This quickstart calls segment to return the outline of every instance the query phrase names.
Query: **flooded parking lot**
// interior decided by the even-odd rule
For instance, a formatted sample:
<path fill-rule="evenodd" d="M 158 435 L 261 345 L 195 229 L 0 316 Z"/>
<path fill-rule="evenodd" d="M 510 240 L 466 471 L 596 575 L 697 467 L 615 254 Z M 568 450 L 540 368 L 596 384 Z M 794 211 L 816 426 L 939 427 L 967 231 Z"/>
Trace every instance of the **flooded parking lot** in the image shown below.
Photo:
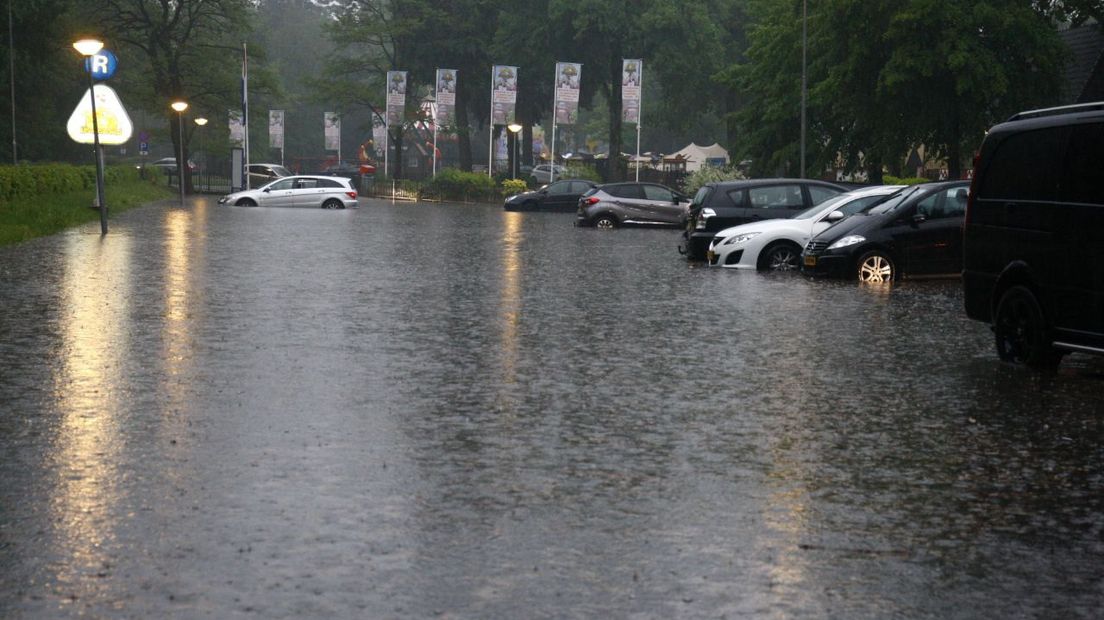
<path fill-rule="evenodd" d="M 574 230 L 570 214 L 506 213 L 495 207 L 369 202 L 351 211 L 228 208 L 199 198 L 188 209 L 152 206 L 117 216 L 104 239 L 96 225 L 0 251 L 0 617 L 446 617 L 450 618 L 735 617 L 857 618 L 1098 617 L 1104 601 L 1104 360 L 1072 355 L 1057 374 L 1043 375 L 998 363 L 987 327 L 966 319 L 956 280 L 873 286 L 697 267 L 677 255 L 677 230 Z"/>

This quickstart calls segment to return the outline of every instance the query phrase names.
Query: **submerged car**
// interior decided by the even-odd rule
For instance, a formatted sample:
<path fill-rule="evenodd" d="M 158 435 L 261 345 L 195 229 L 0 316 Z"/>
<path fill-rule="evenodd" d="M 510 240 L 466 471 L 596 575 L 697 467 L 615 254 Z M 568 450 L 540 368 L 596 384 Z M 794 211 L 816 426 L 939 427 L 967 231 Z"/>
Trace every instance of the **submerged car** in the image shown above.
<path fill-rule="evenodd" d="M 707 253 L 707 260 L 710 265 L 741 269 L 776 270 L 787 271 L 799 269 L 802 249 L 809 240 L 835 223 L 884 199 L 905 187 L 900 185 L 892 186 L 875 186 L 840 194 L 791 218 L 770 220 L 746 224 L 722 230 L 715 235 Z"/>
<path fill-rule="evenodd" d="M 708 183 L 697 190 L 691 207 L 683 242 L 678 251 L 691 260 L 704 261 L 709 247 L 716 233 L 724 229 L 758 220 L 785 218 L 791 217 L 840 193 L 847 191 L 845 187 L 821 181 L 801 179 L 758 179 Z"/>
<path fill-rule="evenodd" d="M 504 209 L 508 211 L 540 211 L 575 212 L 581 196 L 597 186 L 594 182 L 582 179 L 567 179 L 554 182 L 534 191 L 523 192 L 507 198 L 504 204 Z"/>
<path fill-rule="evenodd" d="M 690 203 L 690 198 L 661 184 L 637 182 L 601 184 L 579 198 L 576 220 L 576 226 L 591 226 L 597 228 L 610 229 L 625 225 L 679 226 L 686 220 Z"/>
<path fill-rule="evenodd" d="M 908 276 L 960 275 L 962 268 L 962 230 L 968 194 L 969 181 L 919 184 L 902 190 L 887 200 L 852 216 L 811 239 L 804 249 L 802 271 L 814 275 L 856 279 L 865 282 L 886 282 Z"/>
<path fill-rule="evenodd" d="M 219 204 L 239 206 L 291 207 L 306 207 L 330 209 L 356 208 L 357 204 L 357 192 L 353 187 L 350 178 L 300 175 L 284 177 L 268 183 L 259 188 L 228 194 L 219 199 Z"/>

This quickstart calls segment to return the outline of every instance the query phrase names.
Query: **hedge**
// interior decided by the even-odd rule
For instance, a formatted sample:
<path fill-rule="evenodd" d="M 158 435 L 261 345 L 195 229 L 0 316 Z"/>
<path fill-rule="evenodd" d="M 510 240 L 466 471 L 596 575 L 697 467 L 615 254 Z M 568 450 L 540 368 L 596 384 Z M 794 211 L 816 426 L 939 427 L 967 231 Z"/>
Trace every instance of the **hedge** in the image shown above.
<path fill-rule="evenodd" d="M 95 166 L 76 166 L 68 164 L 35 164 L 31 165 L 0 165 L 0 201 L 10 201 L 15 199 L 64 193 L 95 188 Z M 105 168 L 105 183 L 139 179 L 139 171 L 133 166 L 118 165 Z"/>

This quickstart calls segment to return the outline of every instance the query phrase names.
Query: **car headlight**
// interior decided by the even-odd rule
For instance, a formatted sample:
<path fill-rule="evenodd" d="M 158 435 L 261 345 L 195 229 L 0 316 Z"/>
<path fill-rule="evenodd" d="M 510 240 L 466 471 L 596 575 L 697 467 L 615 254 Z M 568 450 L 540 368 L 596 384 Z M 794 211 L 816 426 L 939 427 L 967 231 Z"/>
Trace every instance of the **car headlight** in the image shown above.
<path fill-rule="evenodd" d="M 703 230 L 706 228 L 708 219 L 717 215 L 714 210 L 710 208 L 703 208 L 696 219 L 695 225 L 695 229 L 699 230 Z"/>
<path fill-rule="evenodd" d="M 866 238 L 860 235 L 847 235 L 828 246 L 828 250 L 838 249 L 841 248 L 864 242 Z"/>
<path fill-rule="evenodd" d="M 724 241 L 723 245 L 736 245 L 744 243 L 757 236 L 761 233 L 759 232 L 750 232 L 731 237 Z"/>

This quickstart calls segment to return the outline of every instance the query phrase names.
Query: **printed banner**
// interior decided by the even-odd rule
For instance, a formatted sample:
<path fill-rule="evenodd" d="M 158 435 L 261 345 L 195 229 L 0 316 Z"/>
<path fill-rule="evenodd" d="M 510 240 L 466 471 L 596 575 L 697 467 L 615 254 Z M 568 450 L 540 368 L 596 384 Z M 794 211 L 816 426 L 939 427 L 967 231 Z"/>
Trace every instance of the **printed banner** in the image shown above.
<path fill-rule="evenodd" d="M 387 74 L 387 96 L 386 101 L 387 125 L 401 125 L 404 115 L 407 81 L 407 72 L 403 71 L 389 71 Z"/>
<path fill-rule="evenodd" d="M 501 66 L 495 65 L 492 72 L 492 125 L 505 125 L 510 124 L 514 121 L 516 105 L 517 89 L 518 67 L 510 66 Z"/>
<path fill-rule="evenodd" d="M 241 110 L 228 110 L 230 138 L 231 142 L 239 146 L 243 145 L 244 137 L 244 129 Z"/>
<path fill-rule="evenodd" d="M 270 110 L 269 115 L 269 132 L 270 148 L 275 148 L 284 149 L 284 110 Z"/>
<path fill-rule="evenodd" d="M 642 69 L 642 59 L 623 59 L 622 88 L 622 117 L 624 122 L 640 124 Z"/>
<path fill-rule="evenodd" d="M 561 63 L 556 64 L 555 108 L 555 121 L 559 124 L 574 124 L 577 120 L 582 65 L 577 63 Z"/>
<path fill-rule="evenodd" d="M 341 138 L 341 124 L 340 117 L 337 113 L 329 112 L 325 112 L 324 117 L 325 150 L 340 150 Z"/>
<path fill-rule="evenodd" d="M 448 126 L 453 124 L 455 109 L 455 100 L 457 71 L 450 69 L 437 69 L 436 98 L 437 109 L 435 122 L 437 126 Z"/>
<path fill-rule="evenodd" d="M 384 150 L 388 143 L 387 127 L 385 123 L 377 119 L 373 123 L 373 149 L 374 151 L 373 156 L 381 160 L 386 156 Z"/>

